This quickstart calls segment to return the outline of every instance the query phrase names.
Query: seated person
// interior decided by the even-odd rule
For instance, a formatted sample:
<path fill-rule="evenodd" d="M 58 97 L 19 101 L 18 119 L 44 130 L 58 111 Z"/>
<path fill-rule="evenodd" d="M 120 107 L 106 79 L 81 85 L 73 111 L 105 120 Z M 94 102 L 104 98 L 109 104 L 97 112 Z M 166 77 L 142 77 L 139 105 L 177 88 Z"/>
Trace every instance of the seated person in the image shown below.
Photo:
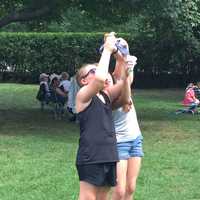
<path fill-rule="evenodd" d="M 69 91 L 70 85 L 70 81 L 68 80 L 69 78 L 69 74 L 66 72 L 62 72 L 61 75 L 61 79 L 59 87 L 63 86 L 65 92 L 68 93 Z"/>
<path fill-rule="evenodd" d="M 59 76 L 55 74 L 52 74 L 50 78 L 51 80 L 50 88 L 51 94 L 51 101 L 54 102 L 61 103 L 63 105 L 66 103 L 67 99 L 67 94 L 64 90 L 64 87 L 63 86 L 59 87 L 60 83 Z"/>
<path fill-rule="evenodd" d="M 184 106 L 189 106 L 188 110 L 185 110 L 193 113 L 196 111 L 198 104 L 199 106 L 199 101 L 195 96 L 194 88 L 194 84 L 192 83 L 190 83 L 187 87 L 185 91 L 185 93 L 184 100 L 182 102 Z"/>
<path fill-rule="evenodd" d="M 200 82 L 197 82 L 196 86 L 194 88 L 195 97 L 200 101 Z"/>
<path fill-rule="evenodd" d="M 49 82 L 48 84 L 49 79 L 49 75 L 44 73 L 42 73 L 41 75 L 40 73 L 39 79 L 40 83 L 40 87 L 36 97 L 37 99 L 38 100 L 44 103 L 47 103 L 47 105 L 50 99 L 50 95 Z"/>
<path fill-rule="evenodd" d="M 72 114 L 72 117 L 68 120 L 72 121 L 76 121 L 76 114 L 75 103 L 76 95 L 80 87 L 79 86 L 77 83 L 76 78 L 74 75 L 73 77 L 71 77 L 70 81 L 70 85 L 69 89 L 68 96 L 67 108 L 68 112 Z"/>

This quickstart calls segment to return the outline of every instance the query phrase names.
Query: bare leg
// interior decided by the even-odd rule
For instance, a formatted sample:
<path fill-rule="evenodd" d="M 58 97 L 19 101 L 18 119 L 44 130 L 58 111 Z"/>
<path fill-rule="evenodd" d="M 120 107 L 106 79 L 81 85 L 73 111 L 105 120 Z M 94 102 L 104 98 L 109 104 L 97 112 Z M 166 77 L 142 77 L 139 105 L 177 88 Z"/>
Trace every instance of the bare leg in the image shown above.
<path fill-rule="evenodd" d="M 79 199 L 77 200 L 96 200 L 96 196 L 98 189 L 99 188 L 91 184 L 84 181 L 80 181 L 80 186 Z"/>
<path fill-rule="evenodd" d="M 100 187 L 97 192 L 96 199 L 97 200 L 108 200 L 108 195 L 110 188 L 111 187 Z"/>
<path fill-rule="evenodd" d="M 126 188 L 126 181 L 127 167 L 128 161 L 126 160 L 120 160 L 117 164 L 117 186 L 114 187 L 112 195 L 112 200 L 122 200 L 125 194 Z"/>
<path fill-rule="evenodd" d="M 141 159 L 142 161 L 141 157 L 133 157 L 129 159 L 128 162 L 127 174 L 127 178 L 126 183 L 127 181 L 126 188 L 126 192 L 124 200 L 133 200 L 133 195 L 135 191 L 136 187 L 136 183 L 138 175 L 139 175 L 141 164 Z"/>

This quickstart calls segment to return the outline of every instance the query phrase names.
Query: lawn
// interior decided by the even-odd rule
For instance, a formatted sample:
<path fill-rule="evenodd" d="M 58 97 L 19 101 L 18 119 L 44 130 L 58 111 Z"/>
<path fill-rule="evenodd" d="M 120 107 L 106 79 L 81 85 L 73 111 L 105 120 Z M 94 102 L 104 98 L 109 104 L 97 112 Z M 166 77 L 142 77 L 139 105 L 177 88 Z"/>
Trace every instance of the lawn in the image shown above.
<path fill-rule="evenodd" d="M 79 186 L 75 166 L 75 159 L 78 141 L 79 131 L 77 124 L 69 123 L 67 119 L 59 120 L 54 120 L 50 108 L 41 113 L 38 103 L 35 98 L 38 86 L 32 85 L 10 84 L 0 84 L 0 192 L 0 200 L 76 200 L 78 195 Z M 180 107 L 180 102 L 183 96 L 183 90 L 174 89 L 168 90 L 135 90 L 133 95 L 139 122 L 144 138 L 144 156 L 141 172 L 138 180 L 137 189 L 135 196 L 135 200 L 200 200 L 200 115 L 193 116 L 188 114 L 176 115 L 173 112 Z"/>

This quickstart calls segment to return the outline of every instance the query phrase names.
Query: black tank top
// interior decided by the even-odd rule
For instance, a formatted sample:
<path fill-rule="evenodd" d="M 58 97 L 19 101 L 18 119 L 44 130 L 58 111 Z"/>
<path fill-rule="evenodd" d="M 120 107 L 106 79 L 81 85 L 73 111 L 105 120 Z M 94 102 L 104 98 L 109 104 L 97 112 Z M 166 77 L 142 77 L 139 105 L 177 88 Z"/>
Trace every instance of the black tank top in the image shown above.
<path fill-rule="evenodd" d="M 79 146 L 77 155 L 76 164 L 80 165 L 81 164 L 103 163 L 110 162 L 114 162 L 118 161 L 118 157 L 116 145 L 116 139 L 113 120 L 112 119 L 112 111 L 109 99 L 105 93 L 101 92 L 106 102 L 105 104 L 96 96 L 93 97 L 91 102 L 89 106 L 83 111 L 77 114 L 80 124 L 80 133 Z"/>

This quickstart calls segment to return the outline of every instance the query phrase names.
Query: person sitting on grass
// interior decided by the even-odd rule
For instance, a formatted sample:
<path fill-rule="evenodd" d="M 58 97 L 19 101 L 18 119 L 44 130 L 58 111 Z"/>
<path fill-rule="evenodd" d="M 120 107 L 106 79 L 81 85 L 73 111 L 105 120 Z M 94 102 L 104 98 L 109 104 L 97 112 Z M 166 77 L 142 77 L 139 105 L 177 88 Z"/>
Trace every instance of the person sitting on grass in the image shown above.
<path fill-rule="evenodd" d="M 200 101 L 200 82 L 199 80 L 194 88 L 195 97 Z"/>
<path fill-rule="evenodd" d="M 194 87 L 195 87 L 193 83 L 189 83 L 185 90 L 185 93 L 184 98 L 182 102 L 183 105 L 189 108 L 185 109 L 181 109 L 176 111 L 176 114 L 184 113 L 188 113 L 195 114 L 197 111 L 198 113 L 197 108 L 200 102 L 199 101 L 195 96 Z"/>
<path fill-rule="evenodd" d="M 194 88 L 195 87 L 193 83 L 190 83 L 187 87 L 185 91 L 185 94 L 183 102 L 182 102 L 184 106 L 189 106 L 189 111 L 193 113 L 195 113 L 196 110 L 197 112 L 197 108 L 199 104 L 199 100 L 197 99 L 195 95 Z"/>

